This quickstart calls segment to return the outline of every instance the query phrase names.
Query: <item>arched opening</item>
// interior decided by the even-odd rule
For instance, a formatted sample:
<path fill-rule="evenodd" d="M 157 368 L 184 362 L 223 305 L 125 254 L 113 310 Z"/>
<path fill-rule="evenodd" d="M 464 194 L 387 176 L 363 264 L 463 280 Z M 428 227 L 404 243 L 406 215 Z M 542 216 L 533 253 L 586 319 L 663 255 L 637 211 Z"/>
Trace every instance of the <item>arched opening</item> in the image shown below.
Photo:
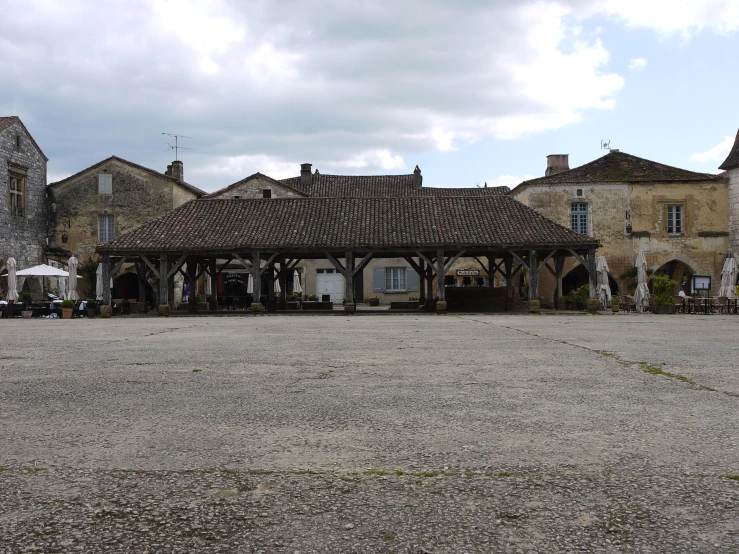
<path fill-rule="evenodd" d="M 681 290 L 687 295 L 692 294 L 692 278 L 694 271 L 689 265 L 679 260 L 671 260 L 658 268 L 653 274 L 667 275 L 677 283 L 674 290 L 674 294 L 678 294 Z M 649 287 L 651 292 L 652 288 L 650 283 Z"/>
<path fill-rule="evenodd" d="M 581 264 L 579 264 L 563 277 L 563 289 L 564 295 L 568 295 L 586 284 L 589 284 L 589 274 L 586 268 Z M 619 295 L 619 285 L 609 272 L 608 279 L 612 295 Z"/>

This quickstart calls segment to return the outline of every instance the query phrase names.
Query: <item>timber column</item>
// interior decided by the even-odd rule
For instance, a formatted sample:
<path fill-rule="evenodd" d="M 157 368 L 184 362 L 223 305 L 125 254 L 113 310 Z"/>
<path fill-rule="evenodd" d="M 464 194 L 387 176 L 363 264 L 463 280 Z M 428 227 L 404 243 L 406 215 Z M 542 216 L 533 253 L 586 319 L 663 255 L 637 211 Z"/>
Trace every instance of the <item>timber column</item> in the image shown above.
<path fill-rule="evenodd" d="M 515 302 L 513 296 L 513 277 L 512 273 L 513 269 L 513 257 L 509 255 L 504 257 L 504 264 L 506 284 L 507 291 L 506 294 L 506 311 L 513 311 L 515 307 Z"/>
<path fill-rule="evenodd" d="M 529 268 L 530 272 L 529 293 L 529 313 L 540 313 L 540 303 L 538 297 L 538 266 L 537 251 L 532 249 L 529 253 Z"/>
<path fill-rule="evenodd" d="M 426 276 L 425 261 L 419 257 L 418 260 L 420 272 L 419 275 L 419 305 L 426 305 Z"/>
<path fill-rule="evenodd" d="M 587 267 L 589 274 L 589 298 L 586 303 L 587 311 L 592 312 L 596 312 L 600 307 L 600 303 L 597 297 L 597 285 L 596 256 L 596 249 L 589 249 L 584 260 L 587 262 Z"/>
<path fill-rule="evenodd" d="M 102 263 L 103 273 L 102 277 L 103 281 L 103 305 L 109 306 L 111 303 L 110 278 L 111 278 L 110 257 L 107 255 L 103 255 Z"/>
<path fill-rule="evenodd" d="M 263 306 L 260 301 L 261 295 L 261 258 L 259 252 L 254 252 L 252 256 L 252 277 L 253 301 L 251 305 L 251 309 L 253 314 L 262 313 L 264 307 Z"/>
<path fill-rule="evenodd" d="M 215 257 L 210 260 L 209 268 L 210 278 L 211 299 L 209 308 L 214 311 L 218 309 L 217 276 L 217 263 Z"/>
<path fill-rule="evenodd" d="M 163 253 L 160 257 L 159 272 L 159 315 L 168 316 L 170 311 L 168 288 L 169 280 L 168 273 L 169 269 L 167 256 Z"/>
<path fill-rule="evenodd" d="M 436 306 L 436 314 L 444 314 L 447 310 L 447 304 L 445 296 L 445 259 L 443 250 L 438 250 L 437 253 L 436 266 L 437 290 L 438 300 Z"/>
<path fill-rule="evenodd" d="M 348 250 L 345 254 L 345 277 L 346 299 L 344 306 L 345 313 L 350 314 L 355 314 L 354 287 L 354 253 Z"/>

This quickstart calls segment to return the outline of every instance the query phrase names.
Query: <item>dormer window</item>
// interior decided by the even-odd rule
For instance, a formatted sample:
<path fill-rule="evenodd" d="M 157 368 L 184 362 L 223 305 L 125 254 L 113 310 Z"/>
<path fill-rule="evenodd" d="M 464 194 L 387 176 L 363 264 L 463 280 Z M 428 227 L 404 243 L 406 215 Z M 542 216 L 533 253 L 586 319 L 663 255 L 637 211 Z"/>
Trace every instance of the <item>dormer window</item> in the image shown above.
<path fill-rule="evenodd" d="M 272 190 L 270 189 L 264 189 L 262 190 L 263 194 L 263 198 L 267 199 L 272 198 Z"/>

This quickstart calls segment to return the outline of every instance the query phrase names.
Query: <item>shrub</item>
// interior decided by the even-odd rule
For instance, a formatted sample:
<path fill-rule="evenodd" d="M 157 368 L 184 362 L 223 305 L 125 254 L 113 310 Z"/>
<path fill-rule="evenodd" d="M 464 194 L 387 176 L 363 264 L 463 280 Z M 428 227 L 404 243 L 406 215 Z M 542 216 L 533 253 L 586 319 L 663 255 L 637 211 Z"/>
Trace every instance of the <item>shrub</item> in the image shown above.
<path fill-rule="evenodd" d="M 130 307 L 130 301 L 128 299 L 124 299 L 122 302 L 122 306 L 125 307 Z"/>
<path fill-rule="evenodd" d="M 297 294 L 293 293 L 290 293 L 287 297 L 287 301 L 292 302 L 294 302 L 298 300 L 298 298 Z"/>
<path fill-rule="evenodd" d="M 309 301 L 317 301 L 318 299 L 317 295 L 313 294 L 308 297 Z"/>
<path fill-rule="evenodd" d="M 612 304 L 618 304 L 620 303 L 620 299 L 618 295 L 612 295 L 612 296 L 611 300 Z"/>
<path fill-rule="evenodd" d="M 19 292 L 19 301 L 25 304 L 31 303 L 33 300 L 32 296 L 30 292 L 31 291 L 24 291 L 26 290 Z"/>
<path fill-rule="evenodd" d="M 75 304 L 75 302 L 71 300 L 67 299 L 66 299 L 62 301 L 62 308 L 74 308 Z"/>
<path fill-rule="evenodd" d="M 92 300 L 91 300 L 86 303 L 86 308 L 90 309 L 94 309 L 98 306 L 97 305 L 96 301 Z"/>
<path fill-rule="evenodd" d="M 673 304 L 673 300 L 674 290 L 677 282 L 666 275 L 661 274 L 659 275 L 653 275 L 651 279 L 653 287 L 654 299 L 655 305 L 662 306 L 669 306 Z"/>

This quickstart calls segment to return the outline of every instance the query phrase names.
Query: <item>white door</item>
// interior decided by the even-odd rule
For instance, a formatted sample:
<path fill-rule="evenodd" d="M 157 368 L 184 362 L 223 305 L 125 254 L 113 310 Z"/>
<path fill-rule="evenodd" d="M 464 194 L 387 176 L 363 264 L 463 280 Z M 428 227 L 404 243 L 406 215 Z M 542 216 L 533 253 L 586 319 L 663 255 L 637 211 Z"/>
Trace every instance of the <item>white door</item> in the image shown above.
<path fill-rule="evenodd" d="M 322 300 L 322 296 L 327 294 L 330 295 L 331 301 L 335 303 L 341 303 L 344 298 L 344 277 L 333 269 L 317 269 L 316 282 L 316 291 L 319 301 Z"/>

